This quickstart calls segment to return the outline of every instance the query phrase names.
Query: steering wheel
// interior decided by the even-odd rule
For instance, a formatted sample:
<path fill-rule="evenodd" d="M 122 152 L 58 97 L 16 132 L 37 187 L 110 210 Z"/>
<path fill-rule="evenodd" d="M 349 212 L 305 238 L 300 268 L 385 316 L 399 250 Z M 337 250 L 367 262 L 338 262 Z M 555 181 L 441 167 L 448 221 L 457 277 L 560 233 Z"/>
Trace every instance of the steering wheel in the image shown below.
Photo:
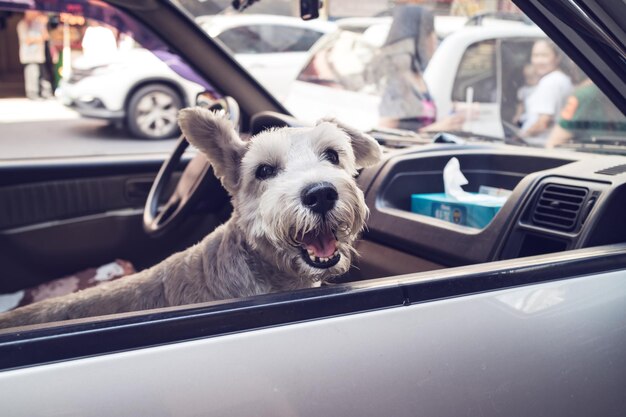
<path fill-rule="evenodd" d="M 154 237 L 162 235 L 176 226 L 190 213 L 190 209 L 194 207 L 202 195 L 210 190 L 218 191 L 224 197 L 226 194 L 218 180 L 213 174 L 210 164 L 204 154 L 199 153 L 189 162 L 168 201 L 160 209 L 159 204 L 173 173 L 179 165 L 183 154 L 190 144 L 182 134 L 174 150 L 161 167 L 150 190 L 143 213 L 143 226 L 146 233 Z M 214 101 L 206 107 L 210 110 L 221 110 L 225 112 L 237 130 L 239 130 L 240 110 L 236 101 L 231 97 L 226 97 Z M 211 208 L 218 209 L 224 201 L 214 201 Z"/>

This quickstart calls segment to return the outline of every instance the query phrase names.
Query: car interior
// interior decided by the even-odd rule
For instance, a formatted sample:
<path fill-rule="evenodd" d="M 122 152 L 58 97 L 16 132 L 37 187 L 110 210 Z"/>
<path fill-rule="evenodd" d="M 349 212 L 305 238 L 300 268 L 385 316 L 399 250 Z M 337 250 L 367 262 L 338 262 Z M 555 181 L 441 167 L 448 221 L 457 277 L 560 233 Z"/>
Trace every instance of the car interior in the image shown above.
<path fill-rule="evenodd" d="M 359 258 L 349 273 L 325 284 L 331 286 L 399 275 L 527 257 L 626 242 L 626 164 L 621 156 L 514 147 L 498 143 L 476 142 L 442 143 L 422 142 L 384 132 L 372 132 L 384 147 L 384 160 L 376 166 L 362 170 L 357 178 L 370 211 L 367 229 L 358 245 Z M 232 209 L 227 195 L 200 154 L 172 150 L 170 157 L 158 154 L 76 157 L 8 161 L 0 163 L 0 293 L 10 293 L 118 259 L 131 261 L 136 270 L 147 268 L 200 240 L 229 218 Z M 218 105 L 227 109 L 239 108 L 241 137 L 250 137 L 267 128 L 306 125 L 290 116 L 287 110 L 199 29 L 172 5 L 156 5 L 149 1 L 128 2 L 109 1 L 146 26 L 159 29 L 159 34 L 232 102 Z M 480 185 L 512 191 L 510 197 L 488 225 L 480 230 L 411 212 L 411 194 L 444 192 L 443 169 L 451 158 L 457 158 L 469 183 L 465 191 L 477 192 Z M 146 232 L 144 210 L 151 201 L 154 215 L 172 208 L 166 203 L 180 192 L 195 196 L 184 211 L 175 210 L 177 223 L 157 233 Z M 169 183 L 158 180 L 168 165 Z M 202 179 L 202 186 L 189 190 L 189 183 Z M 158 203 L 153 198 L 155 182 L 159 184 Z M 510 115 L 513 109 L 509 107 L 503 113 Z"/>

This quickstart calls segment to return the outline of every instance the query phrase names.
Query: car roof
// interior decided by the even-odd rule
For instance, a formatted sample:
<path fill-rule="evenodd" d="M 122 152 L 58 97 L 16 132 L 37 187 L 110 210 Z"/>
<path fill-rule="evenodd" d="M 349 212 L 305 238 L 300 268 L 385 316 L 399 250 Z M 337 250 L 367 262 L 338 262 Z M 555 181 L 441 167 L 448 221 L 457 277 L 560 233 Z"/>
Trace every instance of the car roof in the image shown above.
<path fill-rule="evenodd" d="M 378 26 L 382 27 L 387 25 L 387 31 L 392 21 L 392 17 L 388 16 L 382 17 L 356 17 L 342 18 L 335 21 L 339 29 L 361 32 L 365 32 L 368 28 Z M 440 37 L 444 37 L 462 27 L 468 20 L 468 18 L 464 16 L 435 16 L 434 20 L 436 33 Z"/>
<path fill-rule="evenodd" d="M 503 25 L 499 24 L 492 26 L 467 26 L 453 33 L 444 40 L 444 42 L 462 41 L 467 44 L 487 39 L 513 38 L 524 37 L 545 37 L 546 35 L 539 27 L 516 22 L 510 22 L 510 25 Z"/>
<path fill-rule="evenodd" d="M 268 25 L 279 25 L 310 29 L 320 32 L 327 33 L 336 30 L 337 26 L 331 22 L 320 20 L 315 20 L 305 21 L 299 18 L 287 16 L 283 16 L 259 14 L 245 14 L 243 15 L 207 15 L 195 17 L 196 22 L 206 30 L 210 30 L 210 35 L 216 35 L 228 29 L 236 27 L 259 25 L 261 24 Z"/>
<path fill-rule="evenodd" d="M 446 35 L 440 35 L 447 40 L 451 37 L 457 39 L 457 42 L 462 42 L 467 44 L 487 39 L 498 38 L 533 37 L 546 37 L 545 33 L 537 26 L 513 21 L 503 21 L 493 20 L 487 24 L 479 26 L 455 26 L 459 23 L 452 22 L 445 28 L 451 31 Z M 363 34 L 363 38 L 372 45 L 380 47 L 384 43 L 391 23 L 379 23 L 368 28 Z"/>

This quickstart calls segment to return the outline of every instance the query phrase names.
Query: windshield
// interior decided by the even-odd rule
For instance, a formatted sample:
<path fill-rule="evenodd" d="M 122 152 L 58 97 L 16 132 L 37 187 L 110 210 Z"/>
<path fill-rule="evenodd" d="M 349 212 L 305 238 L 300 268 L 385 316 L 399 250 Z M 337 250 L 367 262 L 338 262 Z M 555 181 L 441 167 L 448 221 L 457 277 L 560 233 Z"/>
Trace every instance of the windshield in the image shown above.
<path fill-rule="evenodd" d="M 479 1 L 381 1 L 377 0 L 326 2 L 319 19 L 304 22 L 290 1 L 266 0 L 252 4 L 242 13 L 236 12 L 228 1 L 181 0 L 182 5 L 195 15 L 200 26 L 219 42 L 298 118 L 311 122 L 330 115 L 363 130 L 406 133 L 429 137 L 435 132 L 453 132 L 462 137 L 493 140 L 533 147 L 556 147 L 621 153 L 625 146 L 626 118 L 556 44 L 510 1 L 489 0 Z"/>
<path fill-rule="evenodd" d="M 358 0 L 326 1 L 318 19 L 303 21 L 297 0 L 255 0 L 242 13 L 234 10 L 230 0 L 180 0 L 177 4 L 187 10 L 201 29 L 215 40 L 297 118 L 308 123 L 331 116 L 397 146 L 430 142 L 438 132 L 454 133 L 445 140 L 489 141 L 532 147 L 626 154 L 626 118 L 556 44 L 511 2 L 504 0 Z M 179 133 L 175 116 L 180 109 L 194 104 L 201 92 L 210 100 L 225 95 L 231 86 L 216 88 L 177 53 L 161 35 L 117 8 L 98 0 L 45 1 L 0 0 L 0 31 L 5 47 L 0 69 L 0 160 L 6 159 L 164 152 L 168 150 Z"/>

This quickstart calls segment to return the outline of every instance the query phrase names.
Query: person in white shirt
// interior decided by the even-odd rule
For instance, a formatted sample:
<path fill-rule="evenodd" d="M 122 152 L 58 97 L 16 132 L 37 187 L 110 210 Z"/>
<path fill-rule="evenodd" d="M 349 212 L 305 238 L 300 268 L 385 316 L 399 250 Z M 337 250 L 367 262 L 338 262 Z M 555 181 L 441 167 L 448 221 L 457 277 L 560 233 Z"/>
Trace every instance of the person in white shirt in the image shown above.
<path fill-rule="evenodd" d="M 115 58 L 118 51 L 116 35 L 113 28 L 95 21 L 90 21 L 88 26 L 85 31 L 81 44 L 83 54 L 80 60 L 87 66 L 92 66 L 105 65 L 111 63 Z"/>
<path fill-rule="evenodd" d="M 20 61 L 24 66 L 25 91 L 28 98 L 32 99 L 47 98 L 52 95 L 50 81 L 45 79 L 47 71 L 45 67 L 46 55 L 45 43 L 48 38 L 47 23 L 47 19 L 45 15 L 37 11 L 27 10 L 24 14 L 24 18 L 20 20 L 17 26 L 17 30 L 19 42 L 19 55 Z"/>
<path fill-rule="evenodd" d="M 517 90 L 517 99 L 518 103 L 515 115 L 513 119 L 513 123 L 520 128 L 523 124 L 526 116 L 525 111 L 525 102 L 535 89 L 538 83 L 539 79 L 534 67 L 531 63 L 527 63 L 523 68 L 523 72 L 525 84 Z"/>
<path fill-rule="evenodd" d="M 563 58 L 560 50 L 555 44 L 548 40 L 538 40 L 533 45 L 531 57 L 531 63 L 540 79 L 536 87 L 525 99 L 524 104 L 525 112 L 521 129 L 521 136 L 529 145 L 541 147 L 545 146 L 550 130 L 554 123 L 556 118 L 573 88 L 571 78 L 560 69 Z"/>

